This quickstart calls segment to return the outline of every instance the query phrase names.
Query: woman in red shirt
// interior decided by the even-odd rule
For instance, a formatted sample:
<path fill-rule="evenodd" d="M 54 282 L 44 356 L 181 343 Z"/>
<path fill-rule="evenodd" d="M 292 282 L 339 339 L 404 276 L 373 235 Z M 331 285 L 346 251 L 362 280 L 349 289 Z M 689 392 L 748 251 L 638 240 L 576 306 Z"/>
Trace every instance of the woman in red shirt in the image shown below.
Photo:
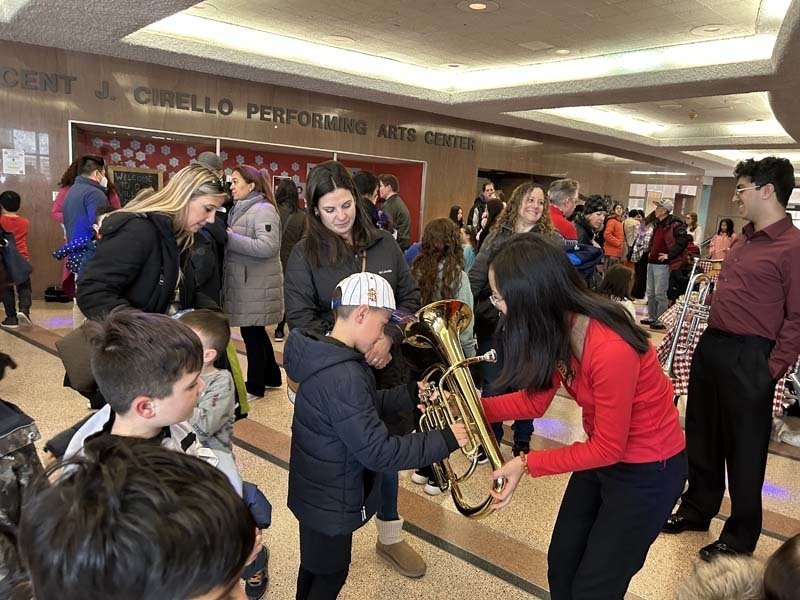
<path fill-rule="evenodd" d="M 542 417 L 561 384 L 582 408 L 586 441 L 556 449 L 532 452 L 513 458 L 492 475 L 508 479 L 502 493 L 493 492 L 495 509 L 506 507 L 523 475 L 534 477 L 571 472 L 548 551 L 550 593 L 553 600 L 572 599 L 623 598 L 632 576 L 642 567 L 650 547 L 683 490 L 687 474 L 684 437 L 673 401 L 673 387 L 663 372 L 646 333 L 637 327 L 623 307 L 588 290 L 561 248 L 537 234 L 524 234 L 506 243 L 490 260 L 489 277 L 493 304 L 506 317 L 503 339 L 506 360 L 498 388 L 509 388 L 521 391 L 482 400 L 487 422 Z"/>

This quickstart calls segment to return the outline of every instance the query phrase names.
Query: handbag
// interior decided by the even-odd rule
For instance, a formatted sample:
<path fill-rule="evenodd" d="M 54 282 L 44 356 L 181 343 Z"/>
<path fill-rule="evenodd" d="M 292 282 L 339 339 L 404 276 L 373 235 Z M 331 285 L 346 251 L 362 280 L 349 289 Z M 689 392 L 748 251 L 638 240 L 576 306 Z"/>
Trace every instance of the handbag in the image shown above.
<path fill-rule="evenodd" d="M 85 323 L 54 343 L 64 366 L 66 377 L 65 384 L 79 392 L 89 394 L 96 392 L 98 388 L 92 371 L 90 359 L 91 353 L 91 344 Z"/>
<path fill-rule="evenodd" d="M 17 248 L 15 238 L 13 233 L 0 229 L 0 257 L 2 257 L 7 277 L 12 284 L 17 285 L 24 283 L 29 279 L 33 270 L 31 264 L 22 256 Z"/>

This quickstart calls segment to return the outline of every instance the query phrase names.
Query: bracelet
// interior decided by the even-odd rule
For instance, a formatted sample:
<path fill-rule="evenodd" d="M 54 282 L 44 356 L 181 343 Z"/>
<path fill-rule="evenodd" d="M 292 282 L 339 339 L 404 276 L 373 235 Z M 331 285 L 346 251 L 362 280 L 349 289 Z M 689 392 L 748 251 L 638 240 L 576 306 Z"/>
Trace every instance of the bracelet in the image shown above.
<path fill-rule="evenodd" d="M 522 462 L 525 475 L 526 473 L 529 477 L 531 474 L 528 465 L 527 460 L 527 456 L 529 453 L 522 452 L 521 451 L 519 455 L 522 460 Z"/>

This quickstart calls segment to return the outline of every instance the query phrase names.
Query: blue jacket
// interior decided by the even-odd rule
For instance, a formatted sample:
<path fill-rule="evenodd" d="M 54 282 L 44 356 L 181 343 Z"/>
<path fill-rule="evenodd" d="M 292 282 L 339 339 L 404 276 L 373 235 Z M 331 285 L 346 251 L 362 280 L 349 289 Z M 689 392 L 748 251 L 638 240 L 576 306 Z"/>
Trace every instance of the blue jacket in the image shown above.
<path fill-rule="evenodd" d="M 362 354 L 323 334 L 294 328 L 285 342 L 284 363 L 288 377 L 299 383 L 295 404 L 292 431 L 288 497 L 288 507 L 303 525 L 329 536 L 350 534 L 368 521 L 377 510 L 379 498 L 379 472 L 416 468 L 441 460 L 459 447 L 451 430 L 414 433 L 404 436 L 390 435 L 380 417 L 399 411 L 411 412 L 416 403 L 416 394 L 411 398 L 411 389 L 416 389 L 415 383 L 376 392 L 374 377 Z"/>
<path fill-rule="evenodd" d="M 64 225 L 68 243 L 79 237 L 92 237 L 93 231 L 92 226 L 95 221 L 95 211 L 97 207 L 109 204 L 105 189 L 96 182 L 86 177 L 78 176 L 65 196 L 63 207 Z"/>

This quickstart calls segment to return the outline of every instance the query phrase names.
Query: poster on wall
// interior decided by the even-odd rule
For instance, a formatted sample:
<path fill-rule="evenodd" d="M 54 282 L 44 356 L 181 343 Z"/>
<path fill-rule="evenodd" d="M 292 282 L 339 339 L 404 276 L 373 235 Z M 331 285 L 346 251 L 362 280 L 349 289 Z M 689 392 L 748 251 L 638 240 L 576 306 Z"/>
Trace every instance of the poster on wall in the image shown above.
<path fill-rule="evenodd" d="M 25 154 L 24 150 L 12 149 L 3 149 L 2 153 L 3 173 L 10 175 L 25 175 Z"/>

